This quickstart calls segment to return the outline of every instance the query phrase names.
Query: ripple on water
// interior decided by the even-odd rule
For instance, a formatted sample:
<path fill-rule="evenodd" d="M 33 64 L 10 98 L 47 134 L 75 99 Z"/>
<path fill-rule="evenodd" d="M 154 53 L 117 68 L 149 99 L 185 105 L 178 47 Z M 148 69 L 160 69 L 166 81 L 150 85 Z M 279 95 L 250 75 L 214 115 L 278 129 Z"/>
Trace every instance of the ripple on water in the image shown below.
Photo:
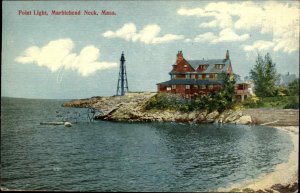
<path fill-rule="evenodd" d="M 66 110 L 60 106 L 63 101 L 51 100 L 1 99 L 1 114 L 3 118 L 1 122 L 1 186 L 11 189 L 34 190 L 69 190 L 112 191 L 203 191 L 214 190 L 232 183 L 237 183 L 243 180 L 257 177 L 260 173 L 273 171 L 275 165 L 287 160 L 292 145 L 285 133 L 272 128 L 231 125 L 194 125 L 170 123 L 131 123 L 100 122 L 88 123 L 84 117 L 71 128 L 67 129 L 62 126 L 56 126 L 38 125 L 41 121 L 50 120 L 56 117 L 56 111 Z M 85 111 L 82 109 L 68 109 L 68 111 Z M 18 123 L 14 120 L 24 120 Z M 39 109 L 44 109 L 42 113 Z"/>

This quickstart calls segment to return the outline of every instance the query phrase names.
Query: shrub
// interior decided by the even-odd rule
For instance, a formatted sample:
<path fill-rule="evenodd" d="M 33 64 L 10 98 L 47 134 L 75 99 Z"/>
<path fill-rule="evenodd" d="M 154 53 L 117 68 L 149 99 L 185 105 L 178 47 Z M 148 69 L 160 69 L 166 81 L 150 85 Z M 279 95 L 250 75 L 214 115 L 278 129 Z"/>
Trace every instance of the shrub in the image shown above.
<path fill-rule="evenodd" d="M 288 85 L 288 90 L 290 95 L 295 96 L 299 96 L 299 78 L 295 80 Z"/>
<path fill-rule="evenodd" d="M 292 97 L 292 98 L 284 107 L 284 109 L 299 109 L 299 96 L 294 96 L 296 97 Z"/>
<path fill-rule="evenodd" d="M 183 110 L 188 109 L 187 105 L 187 101 L 185 100 L 179 95 L 167 93 L 159 93 L 153 97 L 146 103 L 145 108 L 146 110 L 155 109 L 165 110 L 168 109 L 173 110 L 177 110 L 181 109 Z"/>
<path fill-rule="evenodd" d="M 144 108 L 147 110 L 155 109 L 162 110 L 173 110 L 185 112 L 199 110 L 206 110 L 209 112 L 215 111 L 216 110 L 220 112 L 233 107 L 235 103 L 224 98 L 221 93 L 213 93 L 209 95 L 201 95 L 196 98 L 191 100 L 182 98 L 181 96 L 177 94 L 163 93 L 158 93 L 158 94 L 151 98 L 146 104 Z"/>
<path fill-rule="evenodd" d="M 260 98 L 255 95 L 253 95 L 249 98 L 248 98 L 242 102 L 243 106 L 249 108 L 256 108 L 262 105 L 262 100 L 261 102 Z"/>

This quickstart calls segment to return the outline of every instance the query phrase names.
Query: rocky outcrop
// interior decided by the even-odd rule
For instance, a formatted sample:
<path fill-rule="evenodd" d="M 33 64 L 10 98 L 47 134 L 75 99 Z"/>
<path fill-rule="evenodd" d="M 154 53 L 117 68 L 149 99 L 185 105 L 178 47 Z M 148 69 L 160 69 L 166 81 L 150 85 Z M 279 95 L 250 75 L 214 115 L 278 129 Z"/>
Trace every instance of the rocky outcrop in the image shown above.
<path fill-rule="evenodd" d="M 144 106 L 150 98 L 156 95 L 156 93 L 146 93 L 126 93 L 125 96 L 99 97 L 94 97 L 90 99 L 83 99 L 71 101 L 64 104 L 63 106 L 68 107 L 84 107 L 82 108 L 91 107 L 96 109 L 100 109 L 104 113 L 97 116 L 96 115 L 96 119 L 104 120 L 121 121 L 143 121 L 148 122 L 152 121 L 165 122 L 178 122 L 201 123 L 212 123 L 216 122 L 221 123 L 233 123 L 250 124 L 251 122 L 248 118 L 246 121 L 244 116 L 241 120 L 241 112 L 238 112 L 230 110 L 226 111 L 221 114 L 217 111 L 210 112 L 204 111 L 197 111 L 185 112 L 170 110 L 145 110 Z"/>
<path fill-rule="evenodd" d="M 150 98 L 155 96 L 157 93 L 145 92 L 140 92 L 138 93 L 126 93 L 125 96 L 99 97 L 93 97 L 89 99 L 74 100 L 63 105 L 67 107 L 91 107 L 102 110 L 103 114 L 96 116 L 96 119 L 118 121 L 143 121 L 147 122 L 151 121 L 166 122 L 178 122 L 201 123 L 221 123 L 244 124 L 271 124 L 275 125 L 279 121 L 271 122 L 275 119 L 281 120 L 278 125 L 287 124 L 287 120 L 290 120 L 289 124 L 299 124 L 299 110 L 276 110 L 272 109 L 268 110 L 255 109 L 239 110 L 227 110 L 221 113 L 217 111 L 210 112 L 204 111 L 197 111 L 185 112 L 170 110 L 145 110 L 144 106 Z"/>

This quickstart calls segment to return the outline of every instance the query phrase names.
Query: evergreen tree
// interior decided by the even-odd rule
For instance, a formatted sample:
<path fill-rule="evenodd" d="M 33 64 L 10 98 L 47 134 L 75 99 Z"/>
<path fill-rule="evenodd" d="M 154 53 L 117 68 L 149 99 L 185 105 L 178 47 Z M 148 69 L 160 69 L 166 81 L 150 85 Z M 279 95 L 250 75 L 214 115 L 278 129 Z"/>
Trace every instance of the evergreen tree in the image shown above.
<path fill-rule="evenodd" d="M 235 75 L 231 75 L 223 72 L 224 73 L 219 74 L 218 77 L 223 83 L 223 87 L 222 88 L 218 94 L 221 98 L 219 98 L 224 100 L 224 106 L 225 104 L 226 108 L 230 108 L 234 103 L 235 99 L 235 87 L 236 79 Z"/>
<path fill-rule="evenodd" d="M 259 54 L 258 55 L 256 62 L 253 69 L 251 69 L 250 74 L 251 79 L 254 81 L 254 87 L 256 95 L 260 97 L 270 97 L 275 95 L 276 93 L 276 83 L 279 77 L 276 70 L 275 63 L 272 62 L 271 56 L 267 53 L 264 58 Z"/>

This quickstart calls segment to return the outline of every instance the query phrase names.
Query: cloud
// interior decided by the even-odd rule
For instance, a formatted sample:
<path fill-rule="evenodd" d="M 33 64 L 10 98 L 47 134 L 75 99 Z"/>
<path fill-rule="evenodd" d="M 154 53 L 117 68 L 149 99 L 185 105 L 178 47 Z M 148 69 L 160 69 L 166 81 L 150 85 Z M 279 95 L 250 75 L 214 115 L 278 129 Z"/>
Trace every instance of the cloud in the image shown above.
<path fill-rule="evenodd" d="M 162 36 L 159 37 L 158 35 L 161 30 L 161 29 L 157 24 L 153 24 L 147 25 L 141 30 L 138 33 L 135 24 L 131 23 L 126 23 L 128 24 L 124 24 L 121 28 L 114 32 L 115 31 L 107 31 L 102 34 L 104 37 L 109 38 L 119 38 L 124 39 L 128 41 L 136 42 L 139 41 L 146 44 L 157 44 L 166 43 L 177 40 L 183 39 L 185 37 L 182 35 L 166 34 Z"/>
<path fill-rule="evenodd" d="M 213 20 L 213 21 L 201 23 L 199 26 L 201 28 L 208 28 L 217 27 L 218 26 L 218 22 L 215 20 Z"/>
<path fill-rule="evenodd" d="M 234 41 L 243 41 L 247 40 L 250 36 L 249 34 L 245 34 L 241 35 L 236 34 L 232 29 L 228 28 L 223 30 L 219 33 L 219 37 L 217 41 L 219 42 Z"/>
<path fill-rule="evenodd" d="M 260 40 L 255 42 L 251 45 L 243 45 L 243 49 L 246 51 L 262 51 L 267 50 L 273 47 L 274 46 L 274 42 L 268 41 L 266 41 Z"/>
<path fill-rule="evenodd" d="M 60 39 L 51 41 L 46 45 L 40 48 L 36 46 L 29 47 L 24 51 L 22 55 L 15 58 L 15 61 L 19 63 L 26 64 L 32 63 L 42 67 L 46 67 L 52 71 L 50 72 L 55 72 L 61 69 L 77 71 L 80 75 L 84 76 L 88 76 L 93 74 L 97 71 L 116 67 L 118 63 L 103 62 L 99 62 L 98 60 L 100 56 L 100 50 L 96 47 L 92 45 L 89 45 L 83 48 L 82 49 L 79 54 L 73 53 L 72 52 L 74 45 L 73 41 L 70 39 Z"/>
<path fill-rule="evenodd" d="M 194 39 L 195 42 L 204 42 L 209 41 L 207 42 L 212 42 L 217 39 L 217 35 L 216 37 L 213 33 L 210 32 L 206 32 L 208 33 L 201 34 L 197 36 Z"/>
<path fill-rule="evenodd" d="M 205 22 L 200 24 L 199 27 L 214 27 L 227 28 L 231 28 L 233 27 L 233 23 L 232 18 L 231 16 L 225 13 L 216 13 L 216 12 L 212 14 L 215 18 L 216 19 L 209 21 L 211 22 Z"/>
<path fill-rule="evenodd" d="M 236 2 L 238 3 L 222 2 L 210 3 L 203 7 L 199 8 L 181 8 L 177 10 L 177 14 L 184 16 L 192 16 L 200 18 L 208 18 L 208 21 L 200 23 L 199 27 L 204 28 L 218 28 L 222 30 L 229 28 L 233 31 L 241 30 L 249 32 L 254 30 L 261 34 L 267 34 L 272 36 L 273 45 L 268 44 L 266 47 L 275 51 L 281 51 L 291 53 L 299 50 L 299 21 L 300 15 L 299 6 L 299 2 L 274 2 L 270 1 L 260 2 L 248 2 Z M 247 39 L 245 35 L 241 39 Z"/>
<path fill-rule="evenodd" d="M 239 34 L 237 34 L 229 28 L 228 28 L 221 31 L 220 30 L 219 36 L 214 35 L 213 33 L 209 32 L 202 34 L 199 35 L 194 38 L 194 41 L 197 42 L 209 42 L 215 44 L 215 43 L 224 42 L 244 41 L 250 37 L 249 34 L 237 35 Z"/>
<path fill-rule="evenodd" d="M 187 38 L 183 41 L 186 42 L 191 42 L 193 41 L 189 38 Z"/>
<path fill-rule="evenodd" d="M 177 10 L 177 12 L 179 15 L 190 16 L 209 16 L 204 13 L 206 13 L 205 10 L 204 10 L 201 8 L 197 8 L 189 9 L 185 8 L 181 8 Z"/>

